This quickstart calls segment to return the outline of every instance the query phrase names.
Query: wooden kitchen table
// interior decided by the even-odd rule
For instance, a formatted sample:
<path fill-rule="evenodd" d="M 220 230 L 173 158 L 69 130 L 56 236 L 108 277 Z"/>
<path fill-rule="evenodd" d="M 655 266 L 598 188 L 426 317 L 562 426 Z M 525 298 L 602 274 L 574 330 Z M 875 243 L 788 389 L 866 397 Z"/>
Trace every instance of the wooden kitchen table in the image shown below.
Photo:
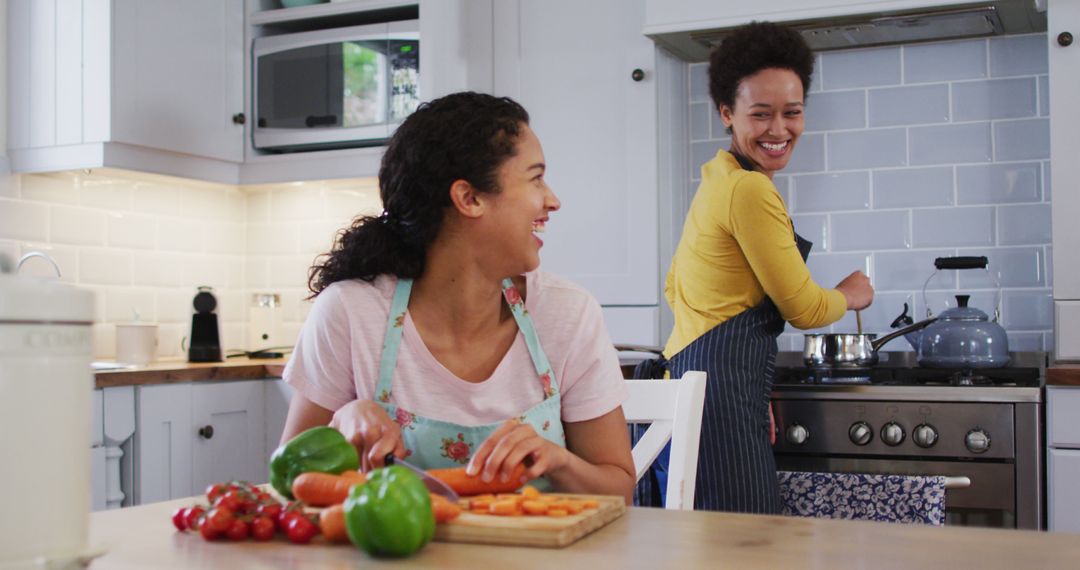
<path fill-rule="evenodd" d="M 412 567 L 471 570 L 525 568 L 600 570 L 610 568 L 692 569 L 697 568 L 918 568 L 1031 569 L 1080 567 L 1080 536 L 1022 531 L 948 527 L 932 527 L 864 522 L 635 508 L 602 529 L 563 549 L 547 549 L 433 542 L 415 556 L 402 560 L 375 560 L 350 545 L 328 545 L 319 539 L 307 545 L 293 545 L 281 536 L 268 543 L 205 542 L 197 533 L 179 533 L 172 527 L 171 514 L 177 507 L 193 505 L 195 497 L 90 514 L 90 545 L 105 547 L 106 553 L 91 564 L 91 569 L 290 568 L 399 568 Z"/>

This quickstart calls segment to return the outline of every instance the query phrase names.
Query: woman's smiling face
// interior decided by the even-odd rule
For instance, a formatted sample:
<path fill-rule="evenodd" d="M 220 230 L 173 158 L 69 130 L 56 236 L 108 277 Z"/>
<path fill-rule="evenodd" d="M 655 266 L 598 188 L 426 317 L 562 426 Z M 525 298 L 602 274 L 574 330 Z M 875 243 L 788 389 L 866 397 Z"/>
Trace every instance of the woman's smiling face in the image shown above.
<path fill-rule="evenodd" d="M 802 82 L 797 74 L 787 69 L 767 68 L 740 80 L 733 108 L 721 104 L 719 111 L 723 123 L 732 130 L 731 150 L 753 162 L 759 171 L 772 178 L 773 174 L 787 166 L 796 143 L 804 129 L 804 95 Z"/>

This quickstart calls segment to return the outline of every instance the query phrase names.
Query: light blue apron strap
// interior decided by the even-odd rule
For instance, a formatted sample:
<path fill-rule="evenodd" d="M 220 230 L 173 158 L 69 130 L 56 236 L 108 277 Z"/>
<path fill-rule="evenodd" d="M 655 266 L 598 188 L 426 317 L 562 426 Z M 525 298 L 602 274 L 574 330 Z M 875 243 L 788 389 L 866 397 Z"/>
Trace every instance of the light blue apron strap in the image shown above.
<path fill-rule="evenodd" d="M 377 400 L 381 399 L 381 395 L 387 395 L 387 401 L 391 390 L 393 373 L 396 366 L 397 358 L 403 335 L 404 320 L 413 283 L 412 279 L 402 279 L 398 280 L 390 309 L 384 342 L 381 354 L 379 376 L 375 394 Z"/>
<path fill-rule="evenodd" d="M 529 352 L 538 376 L 549 374 L 551 385 L 555 392 L 558 393 L 558 385 L 551 366 L 541 345 L 532 320 L 524 308 L 524 301 L 514 304 L 507 302 L 520 330 L 524 336 Z M 508 278 L 503 280 L 502 285 L 504 293 L 508 288 L 514 288 L 512 280 Z"/>

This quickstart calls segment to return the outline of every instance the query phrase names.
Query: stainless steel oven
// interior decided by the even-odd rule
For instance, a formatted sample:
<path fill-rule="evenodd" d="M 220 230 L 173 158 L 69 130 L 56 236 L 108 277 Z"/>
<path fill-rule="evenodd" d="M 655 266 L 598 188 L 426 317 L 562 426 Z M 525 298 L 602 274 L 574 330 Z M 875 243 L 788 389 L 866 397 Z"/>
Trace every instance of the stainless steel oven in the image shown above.
<path fill-rule="evenodd" d="M 1044 529 L 1043 383 L 1046 353 L 1013 353 L 1013 363 L 1008 368 L 975 371 L 921 368 L 914 364 L 911 353 L 889 353 L 890 359 L 869 370 L 811 370 L 790 359 L 779 358 L 773 397 L 778 433 L 775 449 L 778 470 L 913 475 L 940 475 L 970 480 L 971 484 L 946 491 L 947 524 L 1029 529 Z"/>

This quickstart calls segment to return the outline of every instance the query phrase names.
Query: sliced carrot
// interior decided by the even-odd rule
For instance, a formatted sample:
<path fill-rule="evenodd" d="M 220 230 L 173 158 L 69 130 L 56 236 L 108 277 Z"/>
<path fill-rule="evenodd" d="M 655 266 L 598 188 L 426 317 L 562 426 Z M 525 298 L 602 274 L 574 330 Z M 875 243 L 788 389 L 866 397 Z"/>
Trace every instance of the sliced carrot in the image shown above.
<path fill-rule="evenodd" d="M 586 499 L 581 501 L 585 509 L 594 509 L 599 508 L 599 502 L 594 499 Z"/>
<path fill-rule="evenodd" d="M 491 482 L 484 482 L 479 474 L 472 476 L 467 475 L 464 467 L 459 468 L 439 469 L 428 470 L 429 474 L 441 480 L 462 496 L 513 492 L 521 488 L 526 467 L 523 463 L 515 467 L 507 481 L 502 481 L 500 476 L 496 475 Z"/>
<path fill-rule="evenodd" d="M 342 543 L 348 543 L 349 539 L 345 525 L 343 506 L 342 504 L 334 505 L 322 510 L 319 515 L 319 520 L 320 530 L 327 540 L 331 542 Z"/>
<path fill-rule="evenodd" d="M 333 474 L 316 472 L 308 472 L 300 475 L 293 480 L 292 491 L 297 500 L 311 506 L 328 506 L 344 502 L 352 486 L 356 484 L 356 479 Z"/>
<path fill-rule="evenodd" d="M 566 510 L 571 514 L 577 514 L 583 511 L 584 507 L 580 501 L 572 501 L 566 501 Z"/>
<path fill-rule="evenodd" d="M 533 486 L 527 485 L 520 491 L 522 496 L 527 499 L 535 499 L 541 496 L 541 492 Z"/>
<path fill-rule="evenodd" d="M 475 499 L 470 502 L 470 508 L 474 510 L 480 509 L 481 510 L 487 510 L 496 502 L 493 498 L 491 499 Z"/>
<path fill-rule="evenodd" d="M 489 510 L 490 514 L 502 516 L 512 516 L 517 510 L 517 503 L 513 500 L 501 500 L 491 503 Z"/>
<path fill-rule="evenodd" d="M 461 514 L 462 508 L 457 504 L 451 502 L 441 495 L 431 494 L 431 501 L 433 513 L 437 524 L 447 522 L 456 518 Z"/>
<path fill-rule="evenodd" d="M 522 502 L 522 508 L 525 513 L 529 515 L 545 515 L 549 509 L 548 503 L 536 500 L 526 500 Z"/>
<path fill-rule="evenodd" d="M 565 517 L 569 514 L 566 510 L 562 509 L 549 509 L 547 512 L 547 516 L 554 517 Z"/>

